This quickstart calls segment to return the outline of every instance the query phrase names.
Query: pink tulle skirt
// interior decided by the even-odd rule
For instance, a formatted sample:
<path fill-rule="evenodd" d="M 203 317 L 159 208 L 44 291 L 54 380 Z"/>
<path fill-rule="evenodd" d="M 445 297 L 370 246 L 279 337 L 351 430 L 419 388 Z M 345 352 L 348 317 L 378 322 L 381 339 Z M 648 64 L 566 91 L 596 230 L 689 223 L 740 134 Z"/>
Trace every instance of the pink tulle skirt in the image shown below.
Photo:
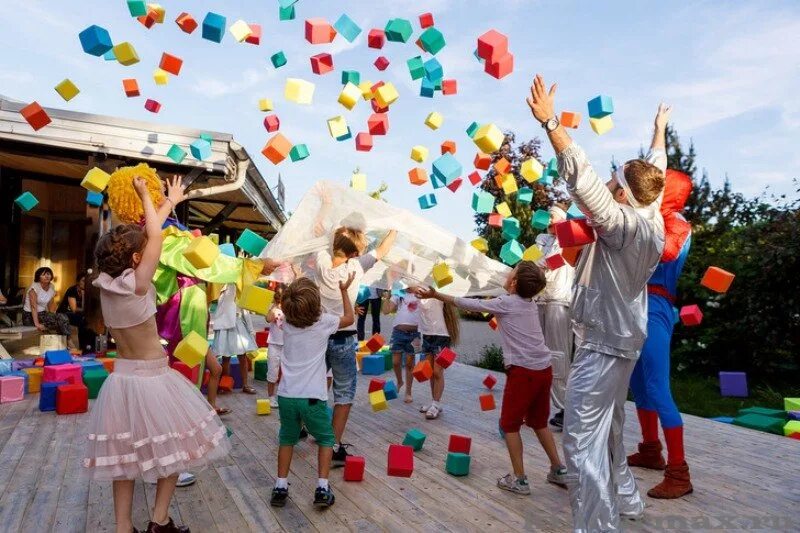
<path fill-rule="evenodd" d="M 84 464 L 90 477 L 96 480 L 120 480 L 141 478 L 148 482 L 177 473 L 188 471 L 196 472 L 215 460 L 229 454 L 230 446 L 225 427 L 215 412 L 198 390 L 182 375 L 169 367 L 165 358 L 151 360 L 116 359 L 114 372 L 106 379 L 91 410 L 86 453 Z"/>

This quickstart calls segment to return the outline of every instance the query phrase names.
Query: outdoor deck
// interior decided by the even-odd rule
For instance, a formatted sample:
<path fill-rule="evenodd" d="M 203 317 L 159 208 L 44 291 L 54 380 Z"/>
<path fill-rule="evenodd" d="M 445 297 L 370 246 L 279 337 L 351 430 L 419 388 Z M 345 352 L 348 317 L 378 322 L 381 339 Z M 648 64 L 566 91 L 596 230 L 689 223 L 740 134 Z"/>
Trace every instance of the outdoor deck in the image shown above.
<path fill-rule="evenodd" d="M 358 396 L 345 439 L 354 444 L 353 453 L 366 456 L 367 470 L 363 483 L 344 483 L 340 469 L 332 472 L 331 481 L 337 500 L 331 509 L 319 512 L 310 505 L 316 478 L 316 447 L 311 441 L 297 446 L 290 476 L 292 501 L 283 509 L 272 509 L 268 502 L 276 471 L 278 415 L 256 417 L 254 397 L 237 393 L 221 397 L 221 404 L 235 410 L 223 419 L 232 430 L 233 451 L 230 457 L 201 473 L 195 486 L 177 490 L 171 515 L 197 531 L 328 531 L 567 531 L 571 527 L 567 491 L 545 482 L 546 460 L 532 434 L 525 434 L 526 465 L 534 494 L 525 498 L 496 489 L 495 478 L 510 469 L 506 451 L 496 429 L 499 411 L 480 412 L 477 399 L 485 371 L 457 363 L 447 371 L 446 408 L 439 421 L 426 422 L 413 406 L 394 399 L 389 410 L 373 414 L 366 399 L 367 378 L 360 378 Z M 645 520 L 627 527 L 632 530 L 657 530 L 754 529 L 797 531 L 800 527 L 799 442 L 686 415 L 686 453 L 692 470 L 695 493 L 675 502 L 647 499 L 648 508 Z M 86 415 L 59 416 L 38 411 L 38 395 L 30 395 L 25 401 L 0 405 L 0 529 L 4 531 L 114 531 L 114 518 L 110 483 L 88 483 L 80 477 Z M 416 453 L 414 475 L 407 479 L 386 477 L 386 451 L 389 443 L 399 443 L 407 430 L 416 426 L 428 435 L 423 450 Z M 451 477 L 443 471 L 449 433 L 467 434 L 473 438 L 471 474 L 462 478 Z M 155 487 L 137 482 L 133 518 L 139 527 L 145 526 Z M 634 469 L 640 488 L 645 491 L 660 479 L 661 473 Z M 638 439 L 638 429 L 630 404 L 625 443 L 632 450 Z M 417 400 L 427 399 L 430 390 L 427 384 L 415 384 Z M 266 383 L 255 382 L 260 394 Z M 503 376 L 495 390 L 502 389 Z"/>

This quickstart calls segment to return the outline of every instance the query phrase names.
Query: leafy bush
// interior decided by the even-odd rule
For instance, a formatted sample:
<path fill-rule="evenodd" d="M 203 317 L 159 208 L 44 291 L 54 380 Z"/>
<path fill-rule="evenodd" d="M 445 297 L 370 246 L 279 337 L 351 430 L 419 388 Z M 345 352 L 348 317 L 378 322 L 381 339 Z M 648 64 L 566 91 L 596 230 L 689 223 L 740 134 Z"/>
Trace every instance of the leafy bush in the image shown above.
<path fill-rule="evenodd" d="M 483 347 L 481 351 L 479 360 L 473 364 L 475 366 L 489 370 L 498 371 L 504 371 L 505 369 L 503 358 L 502 348 L 501 348 L 494 344 L 490 344 Z"/>

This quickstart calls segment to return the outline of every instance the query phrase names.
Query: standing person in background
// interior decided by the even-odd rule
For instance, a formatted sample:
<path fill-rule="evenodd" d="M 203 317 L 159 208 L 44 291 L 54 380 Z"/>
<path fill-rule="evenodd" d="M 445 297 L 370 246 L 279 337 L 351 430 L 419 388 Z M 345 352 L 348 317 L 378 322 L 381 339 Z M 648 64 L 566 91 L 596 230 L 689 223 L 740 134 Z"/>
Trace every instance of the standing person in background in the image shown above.
<path fill-rule="evenodd" d="M 367 294 L 367 298 L 358 305 L 357 333 L 357 337 L 359 341 L 365 340 L 365 324 L 368 312 L 372 319 L 372 335 L 381 332 L 380 316 L 381 310 L 381 301 L 380 291 L 373 287 L 366 287 L 364 292 Z"/>
<path fill-rule="evenodd" d="M 390 297 L 383 300 L 382 310 L 384 314 L 396 313 L 390 342 L 394 369 L 396 375 L 398 390 L 402 390 L 404 383 L 406 388 L 404 403 L 412 403 L 413 399 L 411 393 L 413 381 L 412 374 L 416 350 L 419 346 L 420 335 L 418 330 L 420 306 L 419 301 L 414 293 L 413 288 L 409 287 L 401 293 Z M 405 367 L 405 381 L 403 377 L 403 367 Z"/>
<path fill-rule="evenodd" d="M 575 268 L 565 261 L 561 267 L 554 269 L 548 267 L 545 259 L 553 255 L 561 254 L 562 250 L 555 235 L 554 225 L 567 219 L 566 212 L 567 206 L 555 204 L 550 209 L 551 222 L 546 232 L 538 235 L 535 242 L 543 252 L 543 256 L 536 264 L 545 271 L 546 287 L 536 298 L 541 327 L 544 334 L 545 343 L 552 352 L 553 379 L 551 391 L 551 401 L 556 412 L 549 422 L 558 431 L 562 431 L 566 385 L 573 349 L 573 335 L 570 314 L 570 305 Z"/>
<path fill-rule="evenodd" d="M 425 414 L 426 419 L 432 420 L 438 418 L 443 409 L 442 398 L 445 386 L 444 369 L 435 362 L 435 357 L 445 348 L 458 344 L 460 320 L 454 305 L 432 298 L 419 300 L 420 311 L 418 328 L 422 338 L 422 351 L 433 369 L 433 373 L 430 381 L 431 391 L 431 402 L 420 407 L 419 411 Z"/>
<path fill-rule="evenodd" d="M 246 310 L 239 308 L 236 302 L 236 283 L 226 284 L 219 297 L 215 311 L 211 316 L 214 332 L 212 351 L 223 358 L 222 369 L 222 375 L 228 375 L 230 371 L 230 359 L 234 356 L 238 358 L 243 392 L 247 394 L 256 394 L 255 389 L 248 385 L 248 364 L 247 353 L 257 350 L 257 345 L 254 338 L 254 329 Z"/>
<path fill-rule="evenodd" d="M 269 324 L 268 347 L 268 353 L 267 390 L 271 408 L 278 408 L 279 404 L 275 395 L 276 387 L 280 378 L 280 370 L 284 341 L 283 329 L 285 318 L 282 309 L 282 304 L 283 286 L 278 286 L 275 291 L 272 305 L 267 315 L 266 319 Z"/>

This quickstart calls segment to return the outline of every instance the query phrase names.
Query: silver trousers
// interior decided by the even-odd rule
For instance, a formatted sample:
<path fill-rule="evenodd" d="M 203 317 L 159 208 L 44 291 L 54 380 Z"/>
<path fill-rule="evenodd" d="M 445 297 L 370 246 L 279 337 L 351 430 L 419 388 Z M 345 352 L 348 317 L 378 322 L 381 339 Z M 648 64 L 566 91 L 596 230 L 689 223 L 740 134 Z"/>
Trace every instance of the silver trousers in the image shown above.
<path fill-rule="evenodd" d="M 565 398 L 566 386 L 573 350 L 573 336 L 569 306 L 556 302 L 545 302 L 537 305 L 545 343 L 551 352 L 552 358 L 553 378 L 551 392 L 551 401 L 555 410 L 559 411 L 565 409 Z"/>
<path fill-rule="evenodd" d="M 623 443 L 624 409 L 630 376 L 637 361 L 578 348 L 571 367 L 567 385 L 563 445 L 568 473 L 567 482 L 575 532 L 589 533 L 619 530 L 620 514 L 639 515 L 644 511 L 644 505 L 629 467 Z"/>

